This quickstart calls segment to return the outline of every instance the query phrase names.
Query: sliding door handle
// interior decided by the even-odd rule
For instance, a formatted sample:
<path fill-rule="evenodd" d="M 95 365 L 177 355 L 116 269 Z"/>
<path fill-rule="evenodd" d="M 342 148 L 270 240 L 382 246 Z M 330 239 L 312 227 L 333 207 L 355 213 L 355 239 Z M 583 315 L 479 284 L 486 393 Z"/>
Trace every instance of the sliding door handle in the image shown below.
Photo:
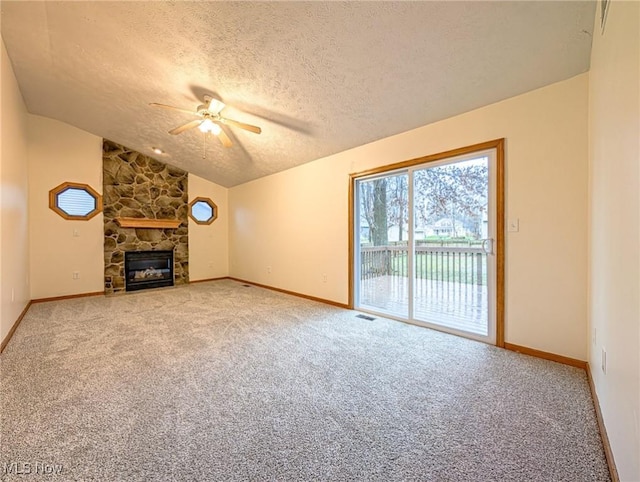
<path fill-rule="evenodd" d="M 483 239 L 482 242 L 481 248 L 484 252 L 485 254 L 489 255 L 493 255 L 493 239 L 491 238 L 486 238 L 488 239 Z"/>

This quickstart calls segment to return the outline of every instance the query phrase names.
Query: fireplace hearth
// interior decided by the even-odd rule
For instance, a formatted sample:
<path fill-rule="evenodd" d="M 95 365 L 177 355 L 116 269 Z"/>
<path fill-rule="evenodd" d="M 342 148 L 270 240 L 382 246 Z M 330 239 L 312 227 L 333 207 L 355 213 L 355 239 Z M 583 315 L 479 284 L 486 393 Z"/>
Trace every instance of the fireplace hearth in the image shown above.
<path fill-rule="evenodd" d="M 131 251 L 125 252 L 125 285 L 126 291 L 134 291 L 144 289 L 172 286 L 174 285 L 174 257 L 172 249 L 165 251 Z"/>

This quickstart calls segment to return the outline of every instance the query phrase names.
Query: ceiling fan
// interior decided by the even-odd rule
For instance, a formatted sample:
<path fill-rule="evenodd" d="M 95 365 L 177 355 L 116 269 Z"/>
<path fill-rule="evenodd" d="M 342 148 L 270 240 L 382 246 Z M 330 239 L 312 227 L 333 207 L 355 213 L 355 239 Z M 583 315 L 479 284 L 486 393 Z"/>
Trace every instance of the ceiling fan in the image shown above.
<path fill-rule="evenodd" d="M 197 127 L 205 134 L 211 133 L 217 136 L 220 140 L 224 147 L 232 147 L 232 141 L 222 128 L 221 124 L 240 128 L 257 134 L 261 134 L 261 128 L 224 117 L 220 113 L 226 106 L 224 103 L 208 95 L 204 95 L 204 104 L 198 106 L 195 111 L 180 108 L 157 103 L 149 103 L 150 106 L 173 110 L 198 116 L 199 118 L 175 128 L 169 131 L 169 134 L 177 135 L 187 130 Z"/>

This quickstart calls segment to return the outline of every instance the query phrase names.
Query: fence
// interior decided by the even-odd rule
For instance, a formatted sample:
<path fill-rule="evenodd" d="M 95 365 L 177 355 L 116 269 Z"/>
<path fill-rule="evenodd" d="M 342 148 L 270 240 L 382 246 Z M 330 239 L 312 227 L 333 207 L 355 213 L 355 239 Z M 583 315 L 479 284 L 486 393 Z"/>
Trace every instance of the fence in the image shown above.
<path fill-rule="evenodd" d="M 486 257 L 482 247 L 463 247 L 417 246 L 414 252 L 414 259 L 417 278 L 480 285 L 486 285 Z M 361 247 L 361 268 L 360 275 L 362 280 L 383 276 L 394 276 L 407 277 L 410 268 L 408 264 L 408 246 L 377 246 L 375 247 Z"/>

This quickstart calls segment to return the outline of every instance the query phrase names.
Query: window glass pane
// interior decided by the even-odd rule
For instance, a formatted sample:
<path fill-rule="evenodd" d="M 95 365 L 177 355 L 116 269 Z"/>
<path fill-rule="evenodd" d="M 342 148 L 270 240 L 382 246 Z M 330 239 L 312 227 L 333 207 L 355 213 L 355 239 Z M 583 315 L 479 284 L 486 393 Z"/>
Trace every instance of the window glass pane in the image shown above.
<path fill-rule="evenodd" d="M 96 209 L 96 199 L 86 191 L 82 189 L 73 188 L 69 188 L 57 195 L 57 206 L 66 213 L 71 216 L 85 216 Z"/>
<path fill-rule="evenodd" d="M 376 311 L 387 312 L 400 317 L 407 318 L 409 314 L 409 279 L 411 268 L 408 258 L 409 208 L 409 179 L 407 172 L 357 181 L 357 192 L 359 217 L 360 267 L 359 292 L 358 297 L 360 306 Z"/>
<path fill-rule="evenodd" d="M 194 203 L 192 207 L 192 216 L 199 221 L 209 221 L 213 216 L 213 208 L 207 202 L 203 201 L 199 201 Z"/>

